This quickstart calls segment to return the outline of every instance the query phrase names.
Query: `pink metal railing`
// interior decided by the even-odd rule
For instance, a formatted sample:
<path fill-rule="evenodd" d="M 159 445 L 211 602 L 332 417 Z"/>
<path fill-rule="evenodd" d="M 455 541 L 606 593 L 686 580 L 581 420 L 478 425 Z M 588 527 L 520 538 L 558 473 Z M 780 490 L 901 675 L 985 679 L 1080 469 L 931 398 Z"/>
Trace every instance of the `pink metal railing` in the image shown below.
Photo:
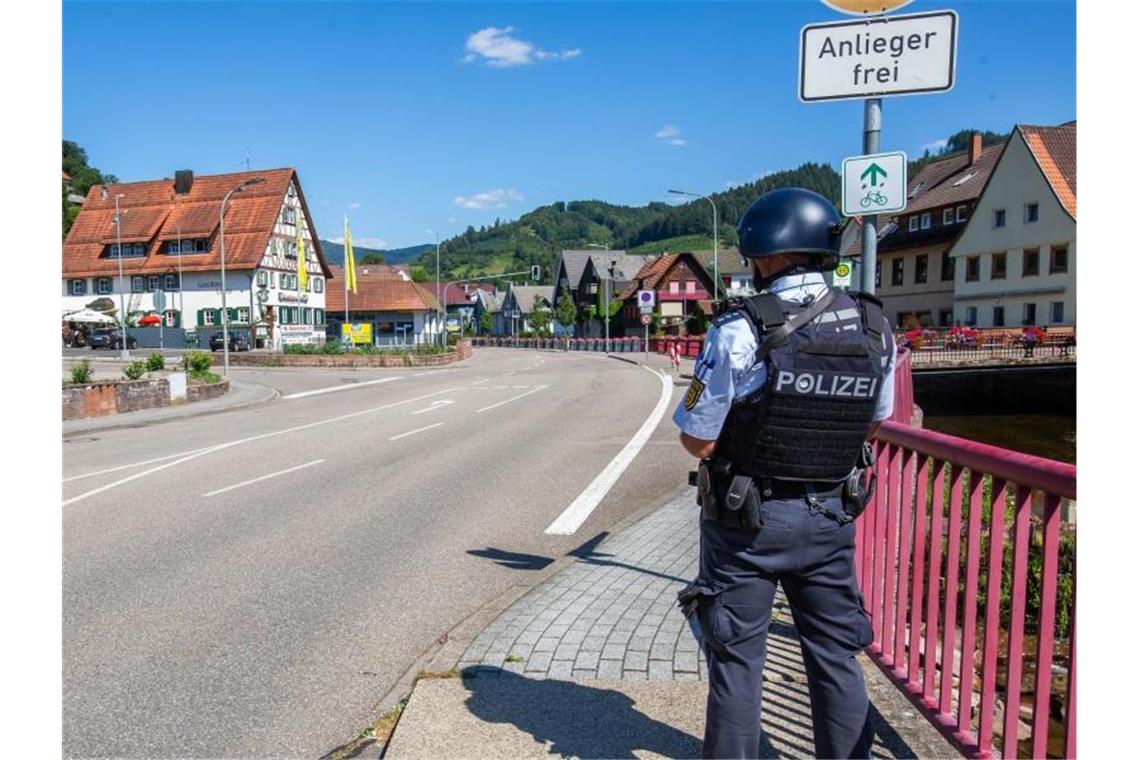
<path fill-rule="evenodd" d="M 877 493 L 857 524 L 856 569 L 871 617 L 874 637 L 867 653 L 926 716 L 962 753 L 976 757 L 1018 757 L 1020 720 L 1023 712 L 1029 715 L 1029 741 L 1020 747 L 1021 755 L 1075 757 L 1075 587 L 1075 551 L 1062 551 L 1061 501 L 1076 497 L 1076 467 L 886 420 L 878 434 Z M 1023 679 L 1031 668 L 1033 675 L 1030 703 L 1022 706 Z M 1059 581 L 1073 592 L 1058 606 Z M 1060 691 L 1053 689 L 1055 667 L 1064 672 Z M 1065 527 L 1065 544 L 1072 547 L 1076 530 Z M 1068 640 L 1059 653 L 1054 643 L 1058 635 Z M 1002 734 L 999 749 L 994 734 Z"/>

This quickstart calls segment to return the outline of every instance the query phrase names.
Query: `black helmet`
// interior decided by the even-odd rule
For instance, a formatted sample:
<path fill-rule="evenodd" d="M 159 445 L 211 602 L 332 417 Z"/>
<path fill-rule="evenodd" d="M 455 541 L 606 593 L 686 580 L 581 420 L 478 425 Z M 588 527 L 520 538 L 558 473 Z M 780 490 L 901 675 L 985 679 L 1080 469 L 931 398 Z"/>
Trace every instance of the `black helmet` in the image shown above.
<path fill-rule="evenodd" d="M 737 227 L 740 254 L 751 259 L 794 253 L 817 254 L 820 270 L 832 270 L 838 263 L 840 251 L 841 218 L 833 204 L 820 194 L 801 188 L 782 188 L 767 192 L 756 200 L 744 213 Z"/>

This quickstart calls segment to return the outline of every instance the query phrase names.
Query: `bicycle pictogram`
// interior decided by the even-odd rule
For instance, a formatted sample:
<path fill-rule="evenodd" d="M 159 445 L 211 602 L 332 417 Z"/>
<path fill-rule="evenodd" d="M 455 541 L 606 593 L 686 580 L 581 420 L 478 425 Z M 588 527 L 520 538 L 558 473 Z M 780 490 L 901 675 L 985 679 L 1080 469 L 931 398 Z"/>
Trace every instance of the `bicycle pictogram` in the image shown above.
<path fill-rule="evenodd" d="M 860 201 L 861 207 L 866 208 L 870 207 L 872 203 L 879 206 L 887 205 L 888 199 L 879 190 L 870 190 Z"/>

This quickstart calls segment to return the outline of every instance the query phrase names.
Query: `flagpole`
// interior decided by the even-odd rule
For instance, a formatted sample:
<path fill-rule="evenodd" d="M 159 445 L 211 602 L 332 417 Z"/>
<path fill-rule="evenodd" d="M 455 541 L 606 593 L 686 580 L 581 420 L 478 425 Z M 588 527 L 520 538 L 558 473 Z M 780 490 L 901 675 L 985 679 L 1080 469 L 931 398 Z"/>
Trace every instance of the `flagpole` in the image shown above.
<path fill-rule="evenodd" d="M 348 292 L 349 266 L 348 257 L 350 254 L 350 242 L 347 215 L 344 216 L 345 248 L 344 264 L 345 270 L 345 307 L 344 322 L 346 326 L 349 321 Z M 343 328 L 342 330 L 342 338 L 343 336 Z"/>

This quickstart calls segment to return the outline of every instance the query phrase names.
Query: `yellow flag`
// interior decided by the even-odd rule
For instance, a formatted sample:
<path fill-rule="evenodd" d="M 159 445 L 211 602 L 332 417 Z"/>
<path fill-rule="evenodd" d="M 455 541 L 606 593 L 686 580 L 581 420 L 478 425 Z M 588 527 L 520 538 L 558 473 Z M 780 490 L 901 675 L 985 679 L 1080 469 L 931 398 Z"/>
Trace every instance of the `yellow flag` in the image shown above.
<path fill-rule="evenodd" d="M 351 234 L 347 217 L 345 217 L 345 261 L 346 283 L 346 289 L 356 293 L 357 289 L 354 257 L 351 238 Z"/>
<path fill-rule="evenodd" d="M 301 233 L 301 224 L 298 219 L 297 230 L 298 268 L 298 283 L 301 291 L 308 289 L 308 280 L 306 254 L 304 239 Z"/>

